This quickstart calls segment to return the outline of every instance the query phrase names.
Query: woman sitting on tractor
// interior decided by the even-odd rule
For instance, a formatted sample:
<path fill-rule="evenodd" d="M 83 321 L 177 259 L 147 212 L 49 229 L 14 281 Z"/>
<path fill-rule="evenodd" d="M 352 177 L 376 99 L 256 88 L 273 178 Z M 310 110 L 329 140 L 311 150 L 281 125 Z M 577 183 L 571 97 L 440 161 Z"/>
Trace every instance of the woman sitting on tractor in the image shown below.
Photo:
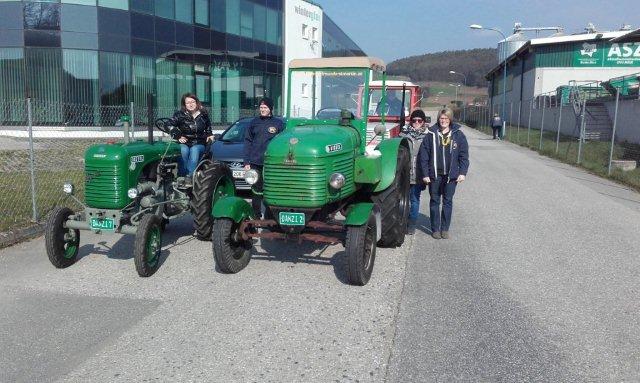
<path fill-rule="evenodd" d="M 179 176 L 185 176 L 185 183 L 189 186 L 192 182 L 192 176 L 205 150 L 206 143 L 213 141 L 213 137 L 210 119 L 208 113 L 195 94 L 187 93 L 181 97 L 181 109 L 175 112 L 172 118 L 167 121 L 166 126 L 171 127 L 170 132 L 171 136 L 180 143 L 181 151 L 181 158 L 179 170 Z"/>

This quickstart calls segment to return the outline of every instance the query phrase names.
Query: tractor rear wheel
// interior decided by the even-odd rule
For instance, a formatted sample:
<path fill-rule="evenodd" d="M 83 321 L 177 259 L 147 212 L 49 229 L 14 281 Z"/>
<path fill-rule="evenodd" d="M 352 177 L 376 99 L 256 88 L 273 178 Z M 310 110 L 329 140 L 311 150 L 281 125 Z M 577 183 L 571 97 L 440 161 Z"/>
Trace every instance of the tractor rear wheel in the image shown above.
<path fill-rule="evenodd" d="M 351 226 L 347 227 L 347 233 L 345 243 L 347 280 L 349 284 L 363 286 L 367 284 L 372 274 L 375 259 L 376 249 L 376 221 L 375 216 L 371 214 L 366 224 L 359 226 Z"/>
<path fill-rule="evenodd" d="M 196 231 L 196 237 L 200 240 L 207 241 L 211 240 L 212 227 L 214 219 L 211 214 L 213 206 L 218 199 L 226 196 L 235 195 L 235 188 L 231 172 L 227 165 L 220 163 L 210 163 L 204 165 L 201 170 L 197 171 L 194 176 L 193 195 L 191 202 L 191 208 L 194 219 L 194 224 Z"/>
<path fill-rule="evenodd" d="M 239 238 L 238 231 L 240 225 L 232 220 L 227 218 L 221 218 L 215 220 L 213 225 L 212 244 L 215 262 L 221 272 L 226 273 L 237 273 L 246 267 L 250 261 L 251 257 L 250 251 L 252 244 L 250 241 L 245 241 Z"/>
<path fill-rule="evenodd" d="M 147 214 L 141 219 L 135 236 L 134 249 L 134 259 L 136 270 L 141 277 L 148 277 L 154 274 L 158 269 L 160 262 L 162 239 L 162 218 L 154 214 Z"/>
<path fill-rule="evenodd" d="M 70 266 L 75 263 L 78 252 L 80 237 L 80 232 L 76 229 L 68 229 L 64 227 L 64 223 L 73 212 L 72 210 L 66 207 L 58 207 L 51 212 L 47 220 L 45 230 L 45 239 L 47 255 L 51 263 L 57 268 L 65 268 Z"/>
<path fill-rule="evenodd" d="M 383 247 L 396 247 L 401 245 L 404 241 L 407 228 L 409 208 L 410 172 L 411 161 L 407 147 L 400 146 L 398 152 L 396 172 L 393 182 L 387 189 L 372 196 L 372 200 L 381 208 L 381 238 L 378 239 L 378 246 Z"/>

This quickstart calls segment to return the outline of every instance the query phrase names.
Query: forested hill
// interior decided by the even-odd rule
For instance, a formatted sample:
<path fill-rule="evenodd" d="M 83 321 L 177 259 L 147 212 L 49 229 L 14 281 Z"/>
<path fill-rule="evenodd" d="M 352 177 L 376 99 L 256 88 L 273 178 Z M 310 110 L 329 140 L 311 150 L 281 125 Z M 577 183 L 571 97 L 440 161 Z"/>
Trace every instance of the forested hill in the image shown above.
<path fill-rule="evenodd" d="M 414 81 L 439 81 L 450 82 L 454 81 L 461 82 L 463 77 L 449 74 L 450 70 L 465 74 L 467 78 L 467 85 L 472 86 L 485 87 L 487 83 L 484 77 L 489 71 L 497 65 L 497 53 L 496 49 L 490 48 L 478 49 L 438 52 L 408 57 L 391 62 L 387 67 L 387 74 L 394 75 L 408 76 Z"/>

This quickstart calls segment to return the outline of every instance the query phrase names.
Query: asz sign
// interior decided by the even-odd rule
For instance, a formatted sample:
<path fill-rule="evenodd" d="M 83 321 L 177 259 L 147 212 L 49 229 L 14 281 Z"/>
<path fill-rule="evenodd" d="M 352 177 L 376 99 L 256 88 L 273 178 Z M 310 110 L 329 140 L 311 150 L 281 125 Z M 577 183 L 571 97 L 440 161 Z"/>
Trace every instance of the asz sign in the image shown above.
<path fill-rule="evenodd" d="M 577 45 L 574 56 L 574 66 L 581 67 L 589 66 L 590 67 L 606 67 L 629 66 L 636 66 L 640 67 L 640 43 L 618 43 L 606 44 L 586 43 L 587 42 Z"/>
<path fill-rule="evenodd" d="M 613 43 L 607 52 L 606 61 L 608 62 L 612 60 L 616 61 L 618 65 L 631 64 L 635 62 L 640 61 L 640 43 L 622 43 L 624 44 Z"/>

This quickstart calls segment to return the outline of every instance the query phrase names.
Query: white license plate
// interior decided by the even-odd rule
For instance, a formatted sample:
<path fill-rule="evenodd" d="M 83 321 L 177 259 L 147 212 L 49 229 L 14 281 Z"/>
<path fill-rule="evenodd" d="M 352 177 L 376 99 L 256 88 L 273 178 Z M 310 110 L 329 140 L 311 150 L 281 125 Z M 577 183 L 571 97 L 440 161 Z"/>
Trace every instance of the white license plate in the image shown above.
<path fill-rule="evenodd" d="M 232 172 L 232 176 L 235 178 L 244 178 L 245 174 L 245 170 L 233 170 Z"/>

